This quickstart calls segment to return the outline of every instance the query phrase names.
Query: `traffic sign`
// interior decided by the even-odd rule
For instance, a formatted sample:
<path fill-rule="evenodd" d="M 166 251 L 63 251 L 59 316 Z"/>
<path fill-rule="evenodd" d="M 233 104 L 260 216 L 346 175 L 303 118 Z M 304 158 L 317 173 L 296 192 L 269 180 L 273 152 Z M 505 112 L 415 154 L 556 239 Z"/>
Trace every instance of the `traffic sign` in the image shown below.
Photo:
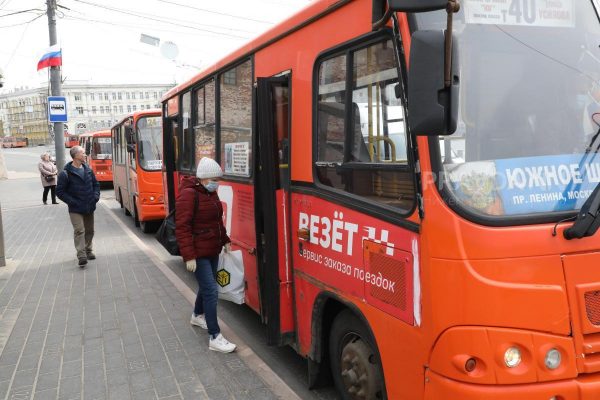
<path fill-rule="evenodd" d="M 67 122 L 67 111 L 66 98 L 62 96 L 48 96 L 48 114 L 49 122 Z"/>

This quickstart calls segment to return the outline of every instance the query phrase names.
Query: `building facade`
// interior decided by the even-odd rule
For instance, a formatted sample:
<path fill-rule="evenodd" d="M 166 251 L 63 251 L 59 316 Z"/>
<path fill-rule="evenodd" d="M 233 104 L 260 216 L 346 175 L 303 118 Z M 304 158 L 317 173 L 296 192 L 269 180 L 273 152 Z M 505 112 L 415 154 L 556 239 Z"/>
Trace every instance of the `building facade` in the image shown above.
<path fill-rule="evenodd" d="M 85 83 L 68 82 L 62 86 L 63 97 L 66 96 L 68 121 L 65 125 L 65 133 L 75 135 L 109 128 L 130 112 L 154 108 L 160 108 L 160 100 L 163 94 L 173 86 L 173 84 L 133 84 L 111 85 L 93 85 Z M 47 102 L 48 90 L 46 86 L 41 88 L 18 90 L 0 95 L 0 122 L 3 127 L 2 136 L 26 137 L 30 145 L 34 145 L 42 143 L 50 143 L 52 139 L 50 133 L 53 126 L 47 122 Z"/>

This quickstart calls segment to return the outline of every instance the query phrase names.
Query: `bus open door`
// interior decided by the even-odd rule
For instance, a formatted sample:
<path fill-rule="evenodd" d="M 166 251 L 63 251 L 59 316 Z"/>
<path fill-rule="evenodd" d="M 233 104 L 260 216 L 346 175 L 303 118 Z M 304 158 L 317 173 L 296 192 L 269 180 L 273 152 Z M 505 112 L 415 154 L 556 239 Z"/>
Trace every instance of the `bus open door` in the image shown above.
<path fill-rule="evenodd" d="M 255 188 L 258 270 L 261 304 L 261 315 L 267 326 L 267 343 L 271 345 L 291 344 L 294 340 L 295 325 L 293 303 L 294 298 L 291 260 L 290 253 L 290 211 L 291 207 L 289 192 L 290 183 L 289 128 L 290 105 L 289 96 L 289 75 L 267 78 L 258 78 L 257 96 L 258 124 L 257 164 Z"/>

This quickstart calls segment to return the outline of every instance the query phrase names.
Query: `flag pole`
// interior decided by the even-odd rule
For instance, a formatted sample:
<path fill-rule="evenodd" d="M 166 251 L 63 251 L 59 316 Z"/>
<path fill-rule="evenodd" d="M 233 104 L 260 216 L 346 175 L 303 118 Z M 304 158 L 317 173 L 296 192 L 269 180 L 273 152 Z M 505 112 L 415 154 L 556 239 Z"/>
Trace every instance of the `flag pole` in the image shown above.
<path fill-rule="evenodd" d="M 56 165 L 58 170 L 61 171 L 64 167 L 65 162 L 64 139 L 64 128 L 62 122 L 54 122 L 54 138 L 56 157 Z M 50 46 L 57 44 L 56 21 L 56 17 L 55 13 L 56 7 L 56 0 L 47 0 L 47 10 Z M 50 79 L 52 96 L 61 96 L 62 92 L 61 87 L 61 75 L 60 66 L 51 66 L 50 71 L 51 81 Z"/>

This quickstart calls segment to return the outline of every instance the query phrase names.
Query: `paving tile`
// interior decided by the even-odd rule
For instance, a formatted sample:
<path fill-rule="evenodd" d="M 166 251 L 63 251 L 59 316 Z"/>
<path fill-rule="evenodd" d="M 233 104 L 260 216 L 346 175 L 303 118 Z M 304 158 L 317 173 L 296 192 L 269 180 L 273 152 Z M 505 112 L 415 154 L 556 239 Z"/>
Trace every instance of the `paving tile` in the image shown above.
<path fill-rule="evenodd" d="M 52 373 L 40 375 L 37 378 L 35 390 L 38 391 L 44 391 L 48 389 L 53 389 L 58 387 L 59 381 L 59 372 L 52 372 Z"/>
<path fill-rule="evenodd" d="M 205 332 L 191 327 L 189 321 L 191 307 L 184 298 L 110 217 L 103 206 L 97 210 L 95 246 L 99 259 L 82 271 L 77 267 L 72 246 L 72 229 L 62 210 L 38 207 L 30 210 L 9 212 L 5 224 L 36 227 L 39 219 L 52 219 L 51 231 L 25 230 L 21 242 L 36 243 L 24 256 L 25 269 L 18 270 L 5 280 L 0 280 L 0 315 L 6 320 L 12 318 L 11 332 L 5 333 L 9 339 L 0 355 L 0 399 L 12 398 L 68 400 L 135 399 L 270 399 L 275 398 L 258 376 L 243 363 L 237 354 L 215 355 L 207 350 Z M 10 234 L 7 238 L 9 247 L 24 250 Z M 46 263 L 30 262 L 43 253 Z M 0 326 L 0 335 L 4 335 L 7 328 Z"/>
<path fill-rule="evenodd" d="M 159 378 L 154 380 L 154 385 L 159 398 L 166 397 L 179 394 L 179 390 L 176 382 L 174 378 L 170 376 L 164 376 L 166 377 Z"/>

